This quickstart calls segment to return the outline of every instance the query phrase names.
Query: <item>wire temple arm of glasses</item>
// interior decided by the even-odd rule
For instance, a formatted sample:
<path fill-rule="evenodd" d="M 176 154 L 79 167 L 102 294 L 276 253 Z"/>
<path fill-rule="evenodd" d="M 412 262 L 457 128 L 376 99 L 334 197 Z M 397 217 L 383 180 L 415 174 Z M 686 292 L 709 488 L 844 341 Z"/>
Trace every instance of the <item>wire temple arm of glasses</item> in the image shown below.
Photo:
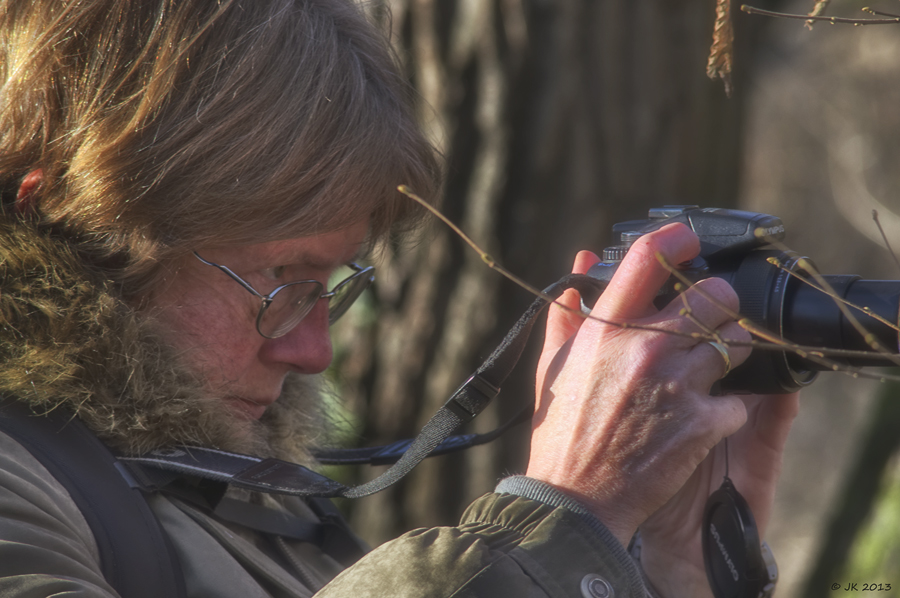
<path fill-rule="evenodd" d="M 195 251 L 193 253 L 195 257 L 203 263 L 207 265 L 215 267 L 222 271 L 238 283 L 249 292 L 260 299 L 266 299 L 266 298 L 240 277 L 228 268 L 222 265 L 208 261 L 203 258 Z"/>

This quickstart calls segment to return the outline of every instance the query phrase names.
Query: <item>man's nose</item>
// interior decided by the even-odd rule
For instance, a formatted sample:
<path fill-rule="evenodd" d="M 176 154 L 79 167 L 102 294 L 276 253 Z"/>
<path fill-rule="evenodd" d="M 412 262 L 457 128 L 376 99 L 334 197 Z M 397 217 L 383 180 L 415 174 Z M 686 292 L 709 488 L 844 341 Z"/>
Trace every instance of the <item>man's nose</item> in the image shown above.
<path fill-rule="evenodd" d="M 321 373 L 330 365 L 333 355 L 329 326 L 328 310 L 328 299 L 320 299 L 313 308 L 298 325 L 281 337 L 269 340 L 265 349 L 267 360 L 289 365 L 293 371 L 304 374 L 312 374 Z"/>

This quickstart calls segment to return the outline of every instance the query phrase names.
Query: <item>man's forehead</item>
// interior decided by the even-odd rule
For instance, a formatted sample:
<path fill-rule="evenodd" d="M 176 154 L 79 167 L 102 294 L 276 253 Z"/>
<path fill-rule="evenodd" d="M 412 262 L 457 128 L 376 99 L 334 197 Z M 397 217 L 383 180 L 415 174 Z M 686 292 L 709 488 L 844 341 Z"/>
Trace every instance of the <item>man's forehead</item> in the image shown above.
<path fill-rule="evenodd" d="M 262 261 L 283 264 L 297 264 L 319 269 L 327 269 L 336 267 L 354 259 L 364 252 L 368 228 L 364 222 L 341 230 L 314 235 L 245 245 L 234 247 L 230 253 L 235 253 L 237 258 L 243 261 Z"/>

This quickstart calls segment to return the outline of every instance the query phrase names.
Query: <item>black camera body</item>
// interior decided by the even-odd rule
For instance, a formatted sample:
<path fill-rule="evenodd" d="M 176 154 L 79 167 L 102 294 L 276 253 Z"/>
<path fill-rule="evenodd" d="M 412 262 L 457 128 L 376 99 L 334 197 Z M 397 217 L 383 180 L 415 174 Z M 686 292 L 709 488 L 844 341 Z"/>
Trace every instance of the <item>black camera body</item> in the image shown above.
<path fill-rule="evenodd" d="M 693 282 L 709 277 L 724 278 L 735 290 L 740 300 L 740 313 L 759 326 L 796 345 L 836 350 L 865 351 L 870 355 L 847 357 L 826 355 L 827 361 L 800 357 L 795 350 L 754 350 L 748 360 L 720 380 L 720 393 L 787 393 L 810 384 L 820 371 L 832 369 L 833 365 L 854 367 L 895 365 L 889 355 L 875 351 L 845 315 L 832 297 L 797 278 L 791 272 L 806 275 L 800 266 L 809 260 L 791 252 L 772 248 L 771 241 L 784 239 L 784 225 L 776 216 L 738 210 L 679 205 L 651 209 L 647 219 L 619 223 L 613 226 L 614 244 L 604 250 L 603 260 L 592 267 L 587 275 L 608 283 L 632 243 L 641 236 L 674 222 L 686 224 L 699 236 L 701 248 L 700 255 L 688 264 L 678 266 L 680 272 Z M 822 276 L 837 296 L 856 306 L 864 307 L 896 327 L 900 317 L 900 281 L 864 280 L 854 275 Z M 850 310 L 871 337 L 892 353 L 898 354 L 898 330 L 856 309 Z M 673 276 L 661 290 L 656 302 L 661 307 L 677 297 Z"/>

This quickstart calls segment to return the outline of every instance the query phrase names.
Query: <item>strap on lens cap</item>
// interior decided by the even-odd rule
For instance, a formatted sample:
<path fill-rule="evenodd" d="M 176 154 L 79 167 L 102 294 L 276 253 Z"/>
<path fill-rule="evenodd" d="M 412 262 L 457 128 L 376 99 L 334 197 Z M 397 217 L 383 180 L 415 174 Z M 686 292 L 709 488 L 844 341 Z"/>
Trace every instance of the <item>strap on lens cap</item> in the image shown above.
<path fill-rule="evenodd" d="M 702 534 L 702 547 L 707 576 L 715 598 L 757 598 L 767 595 L 769 583 L 778 578 L 771 579 L 763 556 L 759 535 L 752 512 L 746 501 L 737 490 L 730 479 L 726 476 L 720 488 L 711 495 L 705 507 Z"/>

